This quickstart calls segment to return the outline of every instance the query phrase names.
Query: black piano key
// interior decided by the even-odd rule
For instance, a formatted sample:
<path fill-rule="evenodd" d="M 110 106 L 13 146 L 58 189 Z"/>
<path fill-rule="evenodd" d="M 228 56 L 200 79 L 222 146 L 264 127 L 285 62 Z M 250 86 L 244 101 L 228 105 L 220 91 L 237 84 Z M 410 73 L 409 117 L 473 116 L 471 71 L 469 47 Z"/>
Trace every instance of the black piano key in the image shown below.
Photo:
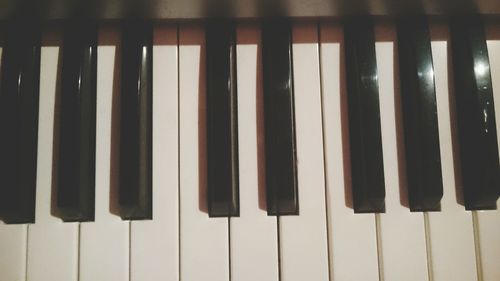
<path fill-rule="evenodd" d="M 459 146 L 464 203 L 467 210 L 496 209 L 496 202 L 499 196 L 500 186 L 500 174 L 496 126 L 492 86 L 488 53 L 485 36 L 481 20 L 474 17 L 458 17 L 451 20 L 451 45 L 454 79 L 455 96 Z"/>
<path fill-rule="evenodd" d="M 60 108 L 59 147 L 57 203 L 61 218 L 65 221 L 92 221 L 94 217 L 95 171 L 96 99 L 97 52 L 97 30 L 95 25 L 87 23 L 69 23 L 66 27 L 62 52 L 61 89 Z"/>
<path fill-rule="evenodd" d="M 0 217 L 7 223 L 33 223 L 35 219 L 35 211 L 38 129 L 39 91 L 40 67 L 40 34 L 36 25 L 15 21 L 6 26 L 5 43 L 3 47 L 0 94 L 0 130 L 2 134 L 0 141 Z"/>
<path fill-rule="evenodd" d="M 353 18 L 346 22 L 344 31 L 345 41 L 345 57 L 347 88 L 348 111 L 350 144 L 353 201 L 353 206 L 356 213 L 385 212 L 385 198 L 383 156 L 382 150 L 380 116 L 378 82 L 373 23 L 369 18 Z"/>
<path fill-rule="evenodd" d="M 398 20 L 397 29 L 399 61 L 400 81 L 405 141 L 406 164 L 408 188 L 408 198 L 411 211 L 434 211 L 440 209 L 440 201 L 443 195 L 437 110 L 433 65 L 429 32 L 426 19 L 422 17 L 410 17 Z"/>
<path fill-rule="evenodd" d="M 239 192 L 238 169 L 237 100 L 236 75 L 236 38 L 234 22 L 226 20 L 216 20 L 208 23 L 206 30 L 206 51 L 207 99 L 207 163 L 208 169 L 207 178 L 208 200 L 208 211 L 210 217 L 222 217 L 239 216 Z"/>
<path fill-rule="evenodd" d="M 144 22 L 132 21 L 124 24 L 122 32 L 121 55 L 121 105 L 120 138 L 119 198 L 120 216 L 124 219 L 152 219 L 152 26 Z"/>
<path fill-rule="evenodd" d="M 267 21 L 262 30 L 263 89 L 265 146 L 266 190 L 268 215 L 299 215 L 296 156 L 294 101 L 292 67 L 292 35 L 290 22 L 282 19 Z"/>

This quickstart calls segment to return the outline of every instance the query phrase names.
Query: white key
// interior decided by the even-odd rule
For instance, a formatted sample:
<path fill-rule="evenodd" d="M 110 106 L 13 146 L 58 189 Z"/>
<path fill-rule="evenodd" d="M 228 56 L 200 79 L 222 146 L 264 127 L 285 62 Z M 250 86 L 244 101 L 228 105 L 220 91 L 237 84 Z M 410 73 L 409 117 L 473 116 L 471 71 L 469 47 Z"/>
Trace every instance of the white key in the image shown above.
<path fill-rule="evenodd" d="M 130 251 L 131 281 L 179 280 L 178 223 L 178 110 L 177 39 L 177 25 L 159 25 L 154 29 L 153 64 L 153 212 L 153 220 L 135 221 L 131 222 L 131 247 Z"/>
<path fill-rule="evenodd" d="M 0 221 L 0 280 L 25 280 L 26 268 L 26 253 L 27 225 L 7 225 Z M 0 47 L 0 59 L 2 56 L 3 47 Z"/>
<path fill-rule="evenodd" d="M 471 281 L 477 278 L 472 220 L 471 212 L 465 210 L 464 206 L 458 204 L 455 189 L 458 182 L 455 178 L 452 139 L 452 129 L 456 126 L 454 117 L 450 118 L 450 108 L 454 105 L 449 103 L 449 93 L 448 82 L 453 77 L 448 77 L 447 39 L 449 43 L 449 33 L 446 27 L 439 25 L 430 25 L 435 78 L 439 133 L 443 182 L 443 197 L 441 203 L 441 212 L 428 212 L 428 239 L 430 246 L 430 265 L 431 279 L 435 281 L 446 281 L 450 280 L 461 281 Z"/>
<path fill-rule="evenodd" d="M 500 209 L 492 211 L 476 211 L 476 238 L 478 241 L 476 254 L 479 254 L 480 265 L 482 280 L 487 281 L 493 281 L 500 280 Z M 500 61 L 500 40 L 487 40 L 490 63 L 490 67 L 492 79 L 496 118 L 497 132 L 497 137 L 500 135 Z M 497 25 L 485 26 L 487 33 L 490 29 L 493 33 L 500 27 Z M 497 208 L 500 207 L 500 201 L 497 201 Z M 498 141 L 500 146 L 500 136 Z"/>
<path fill-rule="evenodd" d="M 398 140 L 397 131 L 403 133 L 401 109 L 397 102 L 395 95 L 399 96 L 404 93 L 395 92 L 394 83 L 398 77 L 394 77 L 394 52 L 397 47 L 396 42 L 396 32 L 394 27 L 386 24 L 375 24 L 375 31 L 376 41 L 390 41 L 388 42 L 376 42 L 376 50 L 378 74 L 381 124 L 386 198 L 386 212 L 380 215 L 379 233 L 380 235 L 379 254 L 381 270 L 380 271 L 381 279 L 387 281 L 397 281 L 401 280 L 412 281 L 423 281 L 428 280 L 426 242 L 423 212 L 410 212 L 409 208 L 402 205 L 400 201 L 400 178 L 398 166 L 406 163 L 398 163 Z M 400 148 L 404 150 L 403 138 L 401 138 Z M 401 127 L 396 127 L 396 119 Z"/>
<path fill-rule="evenodd" d="M 206 85 L 205 72 L 205 33 L 201 25 L 188 25 L 180 26 L 179 43 L 179 94 L 180 106 L 179 111 L 180 157 L 179 162 L 180 178 L 180 278 L 184 281 L 215 280 L 220 281 L 229 280 L 229 257 L 228 218 L 209 218 L 207 211 L 206 184 L 206 158 L 205 89 Z"/>
<path fill-rule="evenodd" d="M 263 97 L 261 59 L 259 50 L 261 34 L 259 27 L 254 24 L 242 24 L 237 29 L 237 44 L 238 111 L 239 143 L 240 217 L 230 218 L 231 281 L 278 281 L 277 219 L 273 216 L 267 216 L 265 205 L 265 180 L 262 168 L 264 163 L 263 146 L 264 146 L 262 101 Z"/>
<path fill-rule="evenodd" d="M 89 222 L 81 223 L 80 236 L 80 271 L 79 281 L 129 281 L 129 222 L 121 219 L 116 213 L 115 205 L 109 203 L 117 198 L 117 171 L 110 167 L 111 160 L 115 166 L 119 150 L 116 145 L 118 138 L 118 124 L 112 124 L 112 119 L 118 118 L 119 114 L 118 108 L 119 104 L 118 98 L 120 94 L 119 89 L 120 65 L 114 61 L 119 60 L 119 53 L 115 50 L 121 36 L 116 31 L 105 27 L 99 31 L 98 48 L 97 87 L 96 130 L 96 176 L 95 199 L 95 222 Z"/>
<path fill-rule="evenodd" d="M 26 253 L 27 231 L 28 225 L 7 225 L 0 221 L 0 280 L 26 280 Z"/>
<path fill-rule="evenodd" d="M 322 23 L 320 32 L 321 40 L 321 61 L 324 139 L 328 211 L 327 215 L 328 221 L 330 268 L 331 280 L 354 280 L 379 281 L 375 216 L 371 214 L 355 214 L 352 208 L 350 171 L 347 102 L 343 43 L 344 37 L 342 25 L 334 23 Z M 346 201 L 351 201 L 348 207 Z"/>
<path fill-rule="evenodd" d="M 78 223 L 65 223 L 59 218 L 54 216 L 53 201 L 54 194 L 52 193 L 54 181 L 53 176 L 53 159 L 57 159 L 57 154 L 53 154 L 53 149 L 57 149 L 57 138 L 54 143 L 54 126 L 56 98 L 56 82 L 61 70 L 57 68 L 61 42 L 61 32 L 49 32 L 44 35 L 41 51 L 39 114 L 36 200 L 35 219 L 35 224 L 28 226 L 27 280 L 34 281 L 66 281 L 77 280 L 78 256 Z"/>
<path fill-rule="evenodd" d="M 321 106 L 319 51 L 317 31 L 317 25 L 312 23 L 295 23 L 293 27 L 293 67 L 297 161 L 299 201 L 300 216 L 283 216 L 279 218 L 281 277 L 283 281 L 306 280 L 324 281 L 329 280 L 327 229 L 325 198 L 325 187 L 323 149 L 323 140 Z"/>

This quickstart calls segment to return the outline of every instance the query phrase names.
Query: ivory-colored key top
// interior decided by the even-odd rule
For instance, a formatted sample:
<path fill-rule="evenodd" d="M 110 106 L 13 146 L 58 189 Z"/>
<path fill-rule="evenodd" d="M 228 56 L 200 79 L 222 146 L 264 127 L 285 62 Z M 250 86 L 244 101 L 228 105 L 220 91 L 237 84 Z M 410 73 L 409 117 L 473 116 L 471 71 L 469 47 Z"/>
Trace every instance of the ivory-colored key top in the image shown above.
<path fill-rule="evenodd" d="M 95 206 L 95 222 L 89 222 L 81 223 L 80 236 L 80 252 L 79 281 L 129 281 L 129 222 L 121 220 L 118 214 L 117 202 L 117 175 L 116 170 L 119 150 L 117 146 L 119 133 L 116 128 L 120 128 L 118 122 L 119 91 L 118 87 L 120 74 L 119 53 L 119 34 L 116 29 L 104 27 L 99 30 L 98 47 L 97 85 L 96 134 L 96 173 Z"/>
<path fill-rule="evenodd" d="M 206 125 L 205 96 L 206 92 L 205 67 L 205 33 L 202 25 L 186 24 L 179 27 L 179 157 L 179 171 L 180 177 L 179 187 L 180 209 L 180 278 L 184 281 L 212 280 L 225 281 L 229 280 L 228 218 L 210 218 L 208 214 L 206 194 Z"/>
<path fill-rule="evenodd" d="M 375 281 L 379 280 L 375 215 L 370 213 L 355 214 L 352 206 L 349 153 L 348 121 L 347 110 L 344 57 L 344 38 L 342 26 L 336 23 L 321 23 L 320 28 L 322 104 L 323 117 L 326 183 L 328 231 L 330 266 L 330 280 L 356 280 Z"/>
<path fill-rule="evenodd" d="M 260 54 L 261 42 L 261 33 L 257 24 L 240 24 L 237 28 L 237 64 L 239 148 L 240 186 L 240 216 L 230 218 L 230 243 L 231 275 L 232 281 L 278 281 L 278 253 L 277 220 L 275 216 L 268 216 L 265 205 L 264 150 L 262 99 L 263 99 L 261 58 Z"/>
<path fill-rule="evenodd" d="M 178 68 L 177 25 L 159 25 L 154 28 L 153 51 L 153 215 L 152 220 L 136 221 L 131 222 L 130 267 L 131 281 L 146 281 L 179 280 L 179 243 L 178 198 L 178 79 Z"/>
<path fill-rule="evenodd" d="M 325 186 L 322 121 L 319 46 L 317 32 L 317 23 L 296 23 L 292 25 L 293 73 L 293 85 L 295 93 L 295 125 L 296 133 L 299 211 L 299 216 L 279 216 L 280 254 L 281 277 L 283 281 L 297 281 L 307 280 L 324 281 L 329 280 L 327 229 L 325 198 Z"/>
<path fill-rule="evenodd" d="M 37 176 L 36 204 L 35 217 L 35 224 L 28 226 L 28 236 L 27 243 L 28 247 L 27 258 L 27 280 L 42 281 L 76 281 L 78 277 L 78 223 L 64 223 L 57 215 L 57 211 L 53 200 L 54 172 L 52 168 L 54 159 L 58 159 L 54 143 L 57 132 L 56 122 L 57 114 L 57 95 L 62 93 L 57 92 L 57 83 L 60 72 L 58 61 L 62 40 L 60 31 L 49 31 L 44 35 L 41 52 L 39 114 Z"/>

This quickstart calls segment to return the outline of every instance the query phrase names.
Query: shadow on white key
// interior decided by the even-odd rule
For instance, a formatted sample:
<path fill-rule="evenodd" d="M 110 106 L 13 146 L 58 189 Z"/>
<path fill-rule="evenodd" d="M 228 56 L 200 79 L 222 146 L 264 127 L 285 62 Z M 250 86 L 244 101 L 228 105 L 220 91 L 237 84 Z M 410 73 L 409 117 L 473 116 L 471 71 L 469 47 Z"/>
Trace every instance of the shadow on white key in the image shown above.
<path fill-rule="evenodd" d="M 500 208 L 500 199 L 497 203 L 497 210 L 485 211 L 476 211 L 476 230 L 477 248 L 476 253 L 481 263 L 479 268 L 481 272 L 482 280 L 487 281 L 495 281 L 500 280 Z M 485 25 L 488 39 L 487 43 L 489 56 L 495 106 L 498 144 L 500 145 L 500 138 L 498 138 L 500 131 L 500 35 L 500 26 L 496 24 Z"/>
<path fill-rule="evenodd" d="M 66 223 L 54 215 L 52 207 L 55 198 L 54 189 L 56 176 L 53 170 L 53 159 L 57 159 L 57 139 L 57 115 L 55 114 L 57 105 L 56 96 L 61 94 L 58 90 L 58 77 L 60 77 L 60 54 L 62 43 L 62 32 L 53 30 L 43 34 L 41 53 L 39 113 L 38 143 L 35 224 L 28 226 L 27 279 L 31 281 L 76 281 L 78 277 L 78 223 Z"/>
<path fill-rule="evenodd" d="M 231 281 L 278 281 L 278 275 L 279 267 L 278 262 L 277 221 L 276 217 L 267 215 L 265 204 L 264 151 L 262 99 L 263 101 L 261 52 L 260 48 L 261 34 L 258 24 L 240 24 L 237 29 L 237 64 L 239 148 L 240 188 L 240 217 L 235 217 L 230 220 Z"/>
<path fill-rule="evenodd" d="M 425 233 L 424 216 L 422 212 L 410 212 L 409 207 L 401 205 L 400 190 L 406 188 L 406 179 L 400 177 L 398 165 L 404 165 L 404 162 L 399 162 L 398 155 L 404 152 L 403 133 L 400 97 L 403 93 L 399 93 L 397 88 L 399 76 L 395 74 L 395 62 L 397 65 L 397 52 L 396 31 L 394 26 L 382 22 L 375 25 L 376 50 L 380 100 L 380 106 L 382 141 L 385 177 L 386 203 L 386 212 L 379 215 L 379 245 L 380 271 L 381 279 L 387 281 L 421 281 L 428 280 L 426 241 Z"/>
<path fill-rule="evenodd" d="M 279 216 L 281 281 L 301 281 L 306 280 L 325 281 L 329 279 L 327 229 L 323 145 L 320 74 L 319 48 L 316 23 L 300 22 L 292 25 L 293 51 L 293 69 L 297 160 L 299 203 L 299 216 Z"/>
<path fill-rule="evenodd" d="M 18 225 L 8 225 L 0 221 L 0 280 L 26 280 L 26 256 L 27 228 L 28 224 Z M 2 56 L 2 47 L 0 47 L 0 59 Z M 0 66 L 1 68 L 1 61 Z"/>
<path fill-rule="evenodd" d="M 379 281 L 375 214 L 355 214 L 352 208 L 352 201 L 350 172 L 347 103 L 344 58 L 344 37 L 342 25 L 337 23 L 322 23 L 320 31 L 321 47 L 321 76 L 323 108 L 325 163 L 328 209 L 327 217 L 328 221 L 330 268 L 331 280 L 352 280 Z"/>
<path fill-rule="evenodd" d="M 435 281 L 470 281 L 477 280 L 475 250 L 472 217 L 471 212 L 465 210 L 464 206 L 458 203 L 459 193 L 456 189 L 460 179 L 456 179 L 453 146 L 456 130 L 454 102 L 450 97 L 452 89 L 452 81 L 450 76 L 447 51 L 449 39 L 449 32 L 447 26 L 439 23 L 430 24 L 432 54 L 434 66 L 439 133 L 443 182 L 443 197 L 441 201 L 441 212 L 428 212 L 428 227 L 427 232 L 430 249 L 430 271 L 431 279 Z"/>
<path fill-rule="evenodd" d="M 206 85 L 205 72 L 205 33 L 202 25 L 196 24 L 180 25 L 179 44 L 179 133 L 180 140 L 179 144 L 180 154 L 179 164 L 180 174 L 179 190 L 180 206 L 180 278 L 184 281 L 195 281 L 206 280 L 229 281 L 229 257 L 228 218 L 209 218 L 207 208 L 206 185 L 206 126 L 205 89 Z"/>
<path fill-rule="evenodd" d="M 79 281 L 129 281 L 129 222 L 121 220 L 119 216 L 113 213 L 115 209 L 116 193 L 117 171 L 113 169 L 116 165 L 119 150 L 116 145 L 119 135 L 118 130 L 119 126 L 116 119 L 119 114 L 118 108 L 119 104 L 119 84 L 120 66 L 119 62 L 120 54 L 116 47 L 120 41 L 120 33 L 114 28 L 104 27 L 99 30 L 98 46 L 97 83 L 96 134 L 96 177 L 95 200 L 95 222 L 89 222 L 81 223 L 80 236 L 80 256 Z"/>
<path fill-rule="evenodd" d="M 178 215 L 178 102 L 177 25 L 157 25 L 154 30 L 153 53 L 153 185 L 153 220 L 137 221 L 131 222 L 130 267 L 131 281 L 179 280 Z"/>

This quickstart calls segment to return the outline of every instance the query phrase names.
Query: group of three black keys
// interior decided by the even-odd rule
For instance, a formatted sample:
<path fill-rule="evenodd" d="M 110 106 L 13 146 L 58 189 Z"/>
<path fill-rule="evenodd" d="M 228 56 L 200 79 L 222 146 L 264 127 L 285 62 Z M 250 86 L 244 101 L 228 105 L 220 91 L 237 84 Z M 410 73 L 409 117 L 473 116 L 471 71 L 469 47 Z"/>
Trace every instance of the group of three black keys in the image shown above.
<path fill-rule="evenodd" d="M 12 21 L 3 25 L 3 48 L 1 69 L 0 106 L 0 217 L 5 223 L 34 223 L 37 167 L 37 139 L 40 72 L 40 30 L 26 22 Z M 58 144 L 56 204 L 63 221 L 94 221 L 96 116 L 97 24 L 89 21 L 66 22 L 62 50 Z M 485 33 L 480 17 L 450 18 L 451 51 L 458 132 L 460 165 L 464 203 L 466 210 L 495 209 L 500 190 L 499 160 L 492 87 Z M 439 211 L 443 193 L 436 103 L 431 46 L 427 19 L 423 17 L 409 17 L 396 22 L 408 190 L 409 211 Z M 129 220 L 152 219 L 152 24 L 144 21 L 129 21 L 122 24 L 119 141 L 119 164 L 118 202 L 121 218 Z M 376 213 L 385 211 L 385 191 L 379 101 L 373 20 L 365 17 L 346 19 L 344 26 L 344 45 L 353 207 L 355 213 Z M 206 23 L 206 131 L 208 216 L 213 217 L 239 217 L 239 199 L 235 23 L 229 20 L 215 19 Z M 291 21 L 287 19 L 269 19 L 262 22 L 263 100 L 265 147 L 266 200 L 268 215 L 299 215 L 295 135 Z"/>

